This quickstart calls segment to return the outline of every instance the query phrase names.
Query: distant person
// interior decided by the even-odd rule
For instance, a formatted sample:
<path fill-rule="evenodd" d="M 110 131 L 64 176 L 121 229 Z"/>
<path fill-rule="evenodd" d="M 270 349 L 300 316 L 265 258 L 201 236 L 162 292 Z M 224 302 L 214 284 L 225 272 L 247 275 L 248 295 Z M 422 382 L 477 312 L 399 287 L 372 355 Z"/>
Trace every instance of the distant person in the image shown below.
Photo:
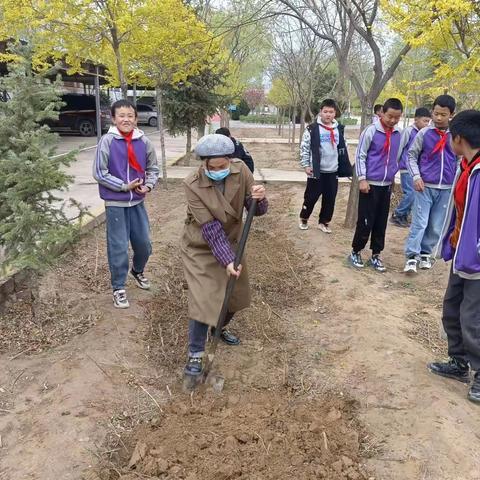
<path fill-rule="evenodd" d="M 421 107 L 416 110 L 413 125 L 407 127 L 402 133 L 400 148 L 399 168 L 401 177 L 401 183 L 403 195 L 401 201 L 392 215 L 390 221 L 395 225 L 401 227 L 410 227 L 408 219 L 411 212 L 415 197 L 415 193 L 413 179 L 409 173 L 407 167 L 407 158 L 408 152 L 415 138 L 419 131 L 428 126 L 431 120 L 431 112 L 426 108 Z"/>
<path fill-rule="evenodd" d="M 111 110 L 113 126 L 101 138 L 97 148 L 92 174 L 99 184 L 100 197 L 105 201 L 107 241 L 107 252 L 113 292 L 113 303 L 116 308 L 128 308 L 129 304 L 126 293 L 125 286 L 129 270 L 129 242 L 133 250 L 133 258 L 130 273 L 139 288 L 150 289 L 150 284 L 143 272 L 152 250 L 148 217 L 144 202 L 145 196 L 152 191 L 158 180 L 159 170 L 154 146 L 141 130 L 136 129 L 137 111 L 133 104 L 127 100 L 119 100 L 112 105 Z"/>
<path fill-rule="evenodd" d="M 236 140 L 231 134 L 229 128 L 223 127 L 216 130 L 215 134 L 220 134 L 226 136 L 231 139 L 234 144 L 235 148 L 235 152 L 233 153 L 232 158 L 237 158 L 242 160 L 247 166 L 252 173 L 254 172 L 254 162 L 252 157 L 248 151 L 243 145 L 240 141 Z"/>
<path fill-rule="evenodd" d="M 318 200 L 322 196 L 322 202 L 319 217 L 318 229 L 328 234 L 332 233 L 330 226 L 334 211 L 338 187 L 339 165 L 349 164 L 346 175 L 340 172 L 342 176 L 352 176 L 351 167 L 348 157 L 348 153 L 344 136 L 344 127 L 335 120 L 337 109 L 336 101 L 328 98 L 321 103 L 317 120 L 305 129 L 300 147 L 300 165 L 304 168 L 307 175 L 307 183 L 304 195 L 304 201 L 300 213 L 299 229 L 308 230 L 308 220 Z"/>
<path fill-rule="evenodd" d="M 380 119 L 380 116 L 382 112 L 382 109 L 383 105 L 381 104 L 376 104 L 374 107 L 374 112 L 372 116 L 372 123 Z"/>
<path fill-rule="evenodd" d="M 386 269 L 379 255 L 383 251 L 391 197 L 392 187 L 398 167 L 398 154 L 400 145 L 401 133 L 397 126 L 403 111 L 403 106 L 400 100 L 396 98 L 390 98 L 384 104 L 379 119 L 365 129 L 361 135 L 356 155 L 356 171 L 359 182 L 359 191 L 358 218 L 349 261 L 356 269 L 365 267 L 361 254 L 370 237 L 370 246 L 372 253 L 369 263 L 377 272 L 384 272 Z"/>
<path fill-rule="evenodd" d="M 468 393 L 468 399 L 480 404 L 480 110 L 466 110 L 456 115 L 451 122 L 450 126 L 452 150 L 455 154 L 463 157 L 457 171 L 453 189 L 453 194 L 450 198 L 446 219 L 441 237 L 442 256 L 445 261 L 453 261 L 443 304 L 442 322 L 447 336 L 449 361 L 429 363 L 428 367 L 432 373 L 457 380 L 463 383 L 470 383 L 470 369 L 476 372 Z"/>
<path fill-rule="evenodd" d="M 408 152 L 407 163 L 408 170 L 414 181 L 415 195 L 410 231 L 405 246 L 406 263 L 404 269 L 404 273 L 417 273 L 417 266 L 421 269 L 430 269 L 432 265 L 431 254 L 439 239 L 444 220 L 457 165 L 457 158 L 450 144 L 449 122 L 454 115 L 456 104 L 455 99 L 449 95 L 441 95 L 434 100 L 432 115 L 433 124 L 421 130 L 417 135 L 411 147 Z"/>

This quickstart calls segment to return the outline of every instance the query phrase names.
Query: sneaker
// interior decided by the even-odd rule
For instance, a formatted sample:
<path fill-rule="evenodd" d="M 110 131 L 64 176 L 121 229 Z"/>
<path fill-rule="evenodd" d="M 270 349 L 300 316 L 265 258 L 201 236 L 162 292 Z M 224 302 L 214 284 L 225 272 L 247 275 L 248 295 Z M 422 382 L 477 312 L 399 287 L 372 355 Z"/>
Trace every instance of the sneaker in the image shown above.
<path fill-rule="evenodd" d="M 114 290 L 113 295 L 113 301 L 115 308 L 125 309 L 130 307 L 126 294 L 126 291 L 123 289 L 117 289 L 119 290 Z"/>
<path fill-rule="evenodd" d="M 319 223 L 318 228 L 319 229 L 323 232 L 331 235 L 332 231 L 328 225 L 328 224 Z"/>
<path fill-rule="evenodd" d="M 448 362 L 437 362 L 431 363 L 427 365 L 428 369 L 433 373 L 441 376 L 454 379 L 463 383 L 469 383 L 470 381 L 469 369 L 468 365 L 454 358 L 450 358 Z M 480 380 L 479 382 L 478 389 L 479 401 L 480 399 Z"/>
<path fill-rule="evenodd" d="M 356 268 L 364 268 L 364 263 L 361 256 L 360 252 L 355 252 L 351 251 L 353 252 L 349 255 L 348 259 L 351 265 Z"/>
<path fill-rule="evenodd" d="M 403 218 L 398 216 L 394 213 L 393 213 L 390 218 L 390 223 L 391 223 L 396 226 L 404 228 L 405 226 L 404 221 L 403 223 Z"/>
<path fill-rule="evenodd" d="M 480 404 L 480 371 L 477 371 L 475 375 L 467 396 L 470 401 Z"/>
<path fill-rule="evenodd" d="M 299 225 L 300 230 L 308 230 L 308 221 L 303 219 L 301 219 Z"/>
<path fill-rule="evenodd" d="M 138 287 L 145 290 L 149 290 L 151 286 L 150 282 L 149 281 L 143 274 L 143 272 L 136 272 L 132 269 L 131 271 L 130 269 L 130 274 L 133 278 L 135 282 Z"/>
<path fill-rule="evenodd" d="M 414 258 L 410 258 L 412 259 L 408 259 L 405 265 L 404 269 L 404 273 L 410 274 L 413 273 L 417 273 L 417 260 Z"/>
<path fill-rule="evenodd" d="M 406 228 L 410 228 L 410 224 L 411 225 L 408 219 L 408 216 L 405 216 L 401 218 L 401 222 L 403 227 Z"/>
<path fill-rule="evenodd" d="M 369 264 L 377 271 L 382 273 L 386 271 L 386 268 L 383 263 L 379 255 L 372 255 L 371 260 L 370 258 Z"/>
<path fill-rule="evenodd" d="M 423 270 L 427 270 L 432 268 L 432 261 L 430 256 L 428 255 L 421 255 L 420 257 L 419 268 Z"/>
<path fill-rule="evenodd" d="M 187 363 L 184 369 L 184 374 L 186 375 L 193 376 L 197 376 L 201 374 L 203 370 L 203 352 L 199 354 L 195 354 L 199 356 L 192 357 L 194 356 L 189 356 Z"/>

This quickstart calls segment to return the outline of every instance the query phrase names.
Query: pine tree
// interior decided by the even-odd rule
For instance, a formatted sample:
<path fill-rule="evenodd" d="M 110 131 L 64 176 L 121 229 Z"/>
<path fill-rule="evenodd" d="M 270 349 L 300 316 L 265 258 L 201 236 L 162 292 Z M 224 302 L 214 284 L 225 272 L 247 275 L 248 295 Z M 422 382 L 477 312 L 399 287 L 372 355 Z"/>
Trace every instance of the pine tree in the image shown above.
<path fill-rule="evenodd" d="M 8 64 L 9 74 L 0 79 L 0 91 L 4 92 L 7 101 L 0 102 L 0 248 L 3 252 L 2 270 L 8 267 L 39 269 L 53 260 L 58 251 L 58 246 L 73 240 L 78 230 L 68 219 L 62 207 L 62 201 L 51 192 L 66 190 L 73 179 L 63 171 L 74 159 L 74 155 L 70 154 L 54 158 L 59 136 L 51 132 L 45 122 L 58 118 L 58 110 L 62 104 L 59 94 L 59 80 L 52 82 L 32 68 L 32 48 L 26 45 L 16 45 L 9 48 L 15 56 L 15 61 Z"/>

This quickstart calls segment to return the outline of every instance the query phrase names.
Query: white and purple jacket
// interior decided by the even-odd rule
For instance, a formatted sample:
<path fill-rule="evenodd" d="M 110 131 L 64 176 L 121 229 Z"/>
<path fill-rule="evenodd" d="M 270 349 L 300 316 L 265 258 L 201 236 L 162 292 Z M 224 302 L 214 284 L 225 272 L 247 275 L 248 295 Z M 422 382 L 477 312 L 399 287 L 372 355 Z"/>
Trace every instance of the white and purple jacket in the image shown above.
<path fill-rule="evenodd" d="M 358 180 L 367 180 L 370 184 L 380 186 L 387 186 L 392 184 L 398 169 L 398 157 L 400 145 L 401 133 L 399 128 L 395 126 L 391 136 L 391 141 L 387 152 L 385 151 L 386 133 L 379 119 L 373 122 L 374 123 L 365 128 L 360 137 L 359 144 L 356 153 L 355 167 Z"/>
<path fill-rule="evenodd" d="M 402 174 L 408 172 L 407 162 L 408 152 L 411 146 L 419 131 L 415 125 L 410 125 L 402 131 L 400 146 L 399 153 L 400 151 L 399 164 L 399 169 Z"/>
<path fill-rule="evenodd" d="M 138 178 L 142 178 L 145 185 L 153 189 L 157 182 L 159 174 L 156 153 L 153 145 L 140 129 L 135 129 L 133 134 L 132 141 L 137 160 L 144 171 L 143 175 L 131 168 L 128 162 L 127 143 L 116 127 L 110 127 L 109 131 L 102 137 L 98 145 L 93 166 L 93 176 L 99 184 L 100 197 L 104 200 L 106 206 L 130 207 L 141 203 L 145 196 L 133 191 L 127 191 L 126 186 L 132 181 Z"/>
<path fill-rule="evenodd" d="M 422 179 L 427 187 L 439 189 L 450 189 L 454 181 L 458 161 L 457 157 L 452 150 L 450 144 L 450 134 L 447 129 L 448 138 L 444 149 L 438 151 L 434 153 L 433 152 L 440 138 L 433 125 L 424 128 L 418 132 L 408 152 L 407 159 L 407 167 L 410 174 L 414 180 Z"/>
<path fill-rule="evenodd" d="M 446 261 L 453 260 L 453 272 L 463 278 L 473 280 L 480 280 L 480 164 L 473 169 L 468 181 L 466 203 L 456 250 L 453 248 L 450 242 L 450 238 L 455 227 L 456 217 L 456 209 L 454 204 L 453 191 L 448 205 L 447 214 L 439 244 L 437 247 L 437 252 L 441 250 L 441 257 Z M 460 174 L 460 169 L 458 169 L 455 181 L 456 182 Z"/>

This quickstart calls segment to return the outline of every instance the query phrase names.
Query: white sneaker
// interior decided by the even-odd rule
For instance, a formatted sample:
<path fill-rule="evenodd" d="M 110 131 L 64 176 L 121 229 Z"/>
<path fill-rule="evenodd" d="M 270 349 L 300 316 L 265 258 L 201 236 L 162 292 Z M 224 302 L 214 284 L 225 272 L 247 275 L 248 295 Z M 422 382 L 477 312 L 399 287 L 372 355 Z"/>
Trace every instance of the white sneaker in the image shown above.
<path fill-rule="evenodd" d="M 417 273 L 417 260 L 413 258 L 414 259 L 408 259 L 405 265 L 404 269 L 404 273 Z"/>
<path fill-rule="evenodd" d="M 427 270 L 432 268 L 432 261 L 429 255 L 421 255 L 420 257 L 419 268 L 423 270 Z"/>
<path fill-rule="evenodd" d="M 130 274 L 138 287 L 145 290 L 149 290 L 151 287 L 149 280 L 143 275 L 143 271 L 142 273 L 137 273 L 132 270 L 134 269 L 130 270 Z"/>
<path fill-rule="evenodd" d="M 330 234 L 332 233 L 332 231 L 329 226 L 325 224 L 319 223 L 318 228 L 320 230 L 325 233 Z"/>
<path fill-rule="evenodd" d="M 118 289 L 120 290 L 115 290 L 113 293 L 113 301 L 115 308 L 125 309 L 130 307 L 126 294 L 126 291 L 123 289 Z"/>
<path fill-rule="evenodd" d="M 308 225 L 307 221 L 303 221 L 301 220 L 299 224 L 299 229 L 302 230 L 308 230 Z"/>

